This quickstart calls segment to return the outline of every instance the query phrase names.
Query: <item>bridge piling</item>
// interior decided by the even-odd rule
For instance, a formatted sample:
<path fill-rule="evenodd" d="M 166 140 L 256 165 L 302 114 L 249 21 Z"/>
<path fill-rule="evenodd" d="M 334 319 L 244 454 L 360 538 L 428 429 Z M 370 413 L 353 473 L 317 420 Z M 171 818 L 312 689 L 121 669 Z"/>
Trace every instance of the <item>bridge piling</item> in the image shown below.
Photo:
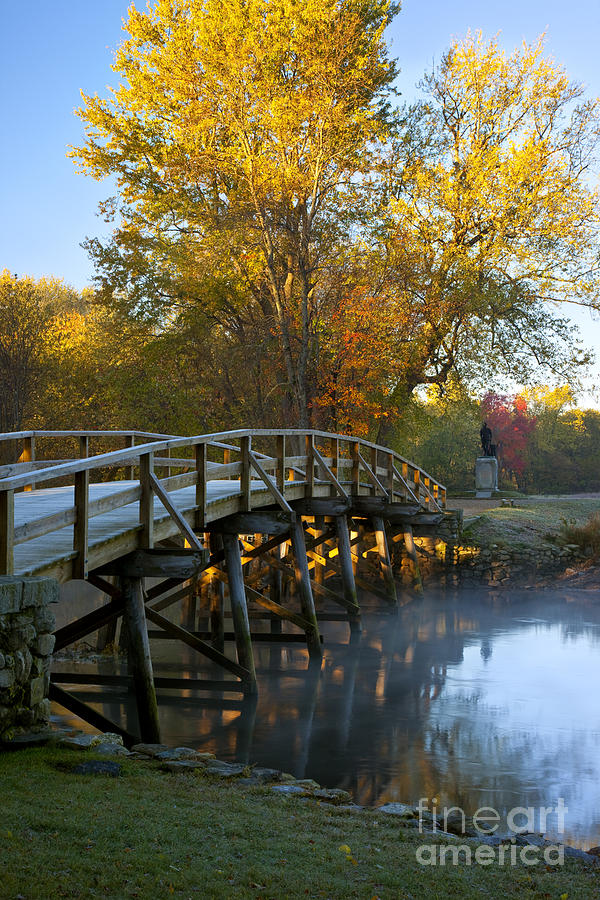
<path fill-rule="evenodd" d="M 404 526 L 403 535 L 406 552 L 411 562 L 411 571 L 413 588 L 417 594 L 423 595 L 423 587 L 416 548 L 414 540 L 412 525 L 408 524 Z"/>
<path fill-rule="evenodd" d="M 398 600 L 392 565 L 383 518 L 376 516 L 372 516 L 372 522 L 376 540 L 379 560 L 379 565 L 386 592 L 389 599 L 390 605 L 397 606 Z"/>
<path fill-rule="evenodd" d="M 353 604 L 358 608 L 358 599 L 352 561 L 350 538 L 347 519 L 345 515 L 335 517 L 336 528 L 338 543 L 338 552 L 340 563 L 340 571 L 344 597 L 349 603 Z M 361 632 L 360 614 L 353 614 L 349 612 L 348 616 L 351 632 Z"/>
<path fill-rule="evenodd" d="M 303 617 L 310 622 L 312 627 L 307 633 L 307 644 L 310 658 L 319 658 L 323 655 L 311 584 L 303 526 L 300 520 L 296 520 L 290 528 L 294 561 L 295 580 L 300 600 Z"/>
<path fill-rule="evenodd" d="M 238 535 L 223 533 L 222 538 L 224 547 L 226 567 L 229 587 L 229 593 L 238 659 L 239 664 L 248 671 L 249 676 L 245 684 L 246 691 L 251 694 L 257 693 L 257 685 L 245 590 Z"/>
<path fill-rule="evenodd" d="M 160 731 L 156 693 L 154 683 L 151 655 L 146 620 L 142 577 L 119 576 L 119 585 L 125 604 L 124 614 L 128 633 L 128 663 L 131 669 L 136 698 L 141 740 L 145 742 L 160 743 Z"/>

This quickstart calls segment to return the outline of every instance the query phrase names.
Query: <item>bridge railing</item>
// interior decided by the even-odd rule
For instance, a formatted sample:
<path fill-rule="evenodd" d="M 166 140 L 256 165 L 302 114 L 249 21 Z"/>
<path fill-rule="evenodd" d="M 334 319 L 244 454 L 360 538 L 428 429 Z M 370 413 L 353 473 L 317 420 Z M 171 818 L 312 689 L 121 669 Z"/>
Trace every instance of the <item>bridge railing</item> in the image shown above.
<path fill-rule="evenodd" d="M 238 481 L 232 493 L 236 512 L 249 512 L 259 491 L 264 492 L 260 504 L 271 502 L 288 511 L 290 498 L 363 495 L 385 497 L 388 501 L 412 504 L 427 511 L 445 508 L 446 489 L 423 470 L 393 451 L 357 437 L 296 429 L 276 430 L 238 430 L 188 437 L 178 437 L 139 432 L 22 432 L 0 436 L 0 440 L 22 440 L 30 457 L 0 468 L 0 575 L 14 572 L 14 548 L 66 527 L 73 528 L 72 578 L 86 578 L 89 563 L 88 530 L 90 519 L 133 503 L 139 503 L 139 523 L 136 530 L 136 545 L 141 548 L 154 546 L 154 497 L 160 500 L 176 529 L 193 544 L 210 517 L 208 487 L 212 480 Z M 58 485 L 73 487 L 73 503 L 61 512 L 40 516 L 14 527 L 15 492 Z M 36 438 L 78 439 L 81 455 L 78 459 L 36 461 L 34 451 Z M 113 481 L 120 474 L 122 481 L 112 492 L 90 501 L 90 479 L 101 480 L 108 470 Z M 194 486 L 194 507 L 181 513 L 169 499 L 174 490 Z M 89 456 L 90 440 L 98 438 L 125 440 L 125 448 Z"/>

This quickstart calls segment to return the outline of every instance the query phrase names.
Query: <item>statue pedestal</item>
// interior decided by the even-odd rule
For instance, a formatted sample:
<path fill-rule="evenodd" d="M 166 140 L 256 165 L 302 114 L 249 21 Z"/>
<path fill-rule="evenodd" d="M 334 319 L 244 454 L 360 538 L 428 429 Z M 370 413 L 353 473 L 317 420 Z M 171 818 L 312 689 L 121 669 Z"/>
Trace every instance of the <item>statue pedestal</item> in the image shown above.
<path fill-rule="evenodd" d="M 476 461 L 475 478 L 476 498 L 490 498 L 493 492 L 498 490 L 498 463 L 495 457 L 486 456 L 484 457 L 478 457 Z"/>

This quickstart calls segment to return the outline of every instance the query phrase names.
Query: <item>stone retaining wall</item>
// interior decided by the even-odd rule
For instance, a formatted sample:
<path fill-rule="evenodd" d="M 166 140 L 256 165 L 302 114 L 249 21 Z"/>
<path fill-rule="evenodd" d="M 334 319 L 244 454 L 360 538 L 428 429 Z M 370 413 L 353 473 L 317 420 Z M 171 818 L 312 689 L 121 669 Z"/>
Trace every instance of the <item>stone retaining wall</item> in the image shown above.
<path fill-rule="evenodd" d="M 509 583 L 534 583 L 540 576 L 562 571 L 584 557 L 580 548 L 571 544 L 560 546 L 549 544 L 541 549 L 517 548 L 508 549 L 492 543 L 488 548 L 461 544 L 462 518 L 460 510 L 453 514 L 447 514 L 440 525 L 420 532 L 415 528 L 414 536 L 422 579 L 428 584 L 455 585 L 473 583 L 481 583 L 492 586 Z M 402 540 L 393 544 L 393 562 L 397 579 L 409 587 L 413 582 L 412 563 L 405 550 Z"/>
<path fill-rule="evenodd" d="M 516 548 L 509 550 L 493 544 L 488 548 L 446 542 L 437 537 L 415 537 L 421 574 L 424 582 L 442 585 L 452 585 L 479 583 L 494 586 L 511 582 L 534 583 L 539 577 L 562 571 L 583 558 L 580 549 L 571 545 L 564 547 L 550 546 L 541 550 L 537 549 Z M 401 543 L 395 545 L 394 566 L 398 580 L 407 585 L 412 583 L 412 565 Z"/>
<path fill-rule="evenodd" d="M 55 618 L 49 604 L 59 602 L 59 586 L 56 581 L 46 578 L 14 578 L 4 575 L 0 580 L 0 740 L 6 740 L 26 731 L 42 730 L 49 725 L 50 705 L 48 694 L 50 665 L 55 639 L 53 634 Z"/>

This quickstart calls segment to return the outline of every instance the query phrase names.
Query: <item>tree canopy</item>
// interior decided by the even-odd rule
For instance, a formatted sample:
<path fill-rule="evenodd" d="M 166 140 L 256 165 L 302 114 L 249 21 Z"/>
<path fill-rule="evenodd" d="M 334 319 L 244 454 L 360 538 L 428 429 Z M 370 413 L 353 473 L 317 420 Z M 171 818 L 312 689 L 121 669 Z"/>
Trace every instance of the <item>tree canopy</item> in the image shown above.
<path fill-rule="evenodd" d="M 109 215 L 117 212 L 121 219 L 109 248 L 93 241 L 89 246 L 105 274 L 107 288 L 125 299 L 131 310 L 158 313 L 162 320 L 189 300 L 220 319 L 235 317 L 242 305 L 257 304 L 275 337 L 290 415 L 306 424 L 309 401 L 309 370 L 314 361 L 314 331 L 320 300 L 321 268 L 344 226 L 339 211 L 342 195 L 352 192 L 352 182 L 369 167 L 369 146 L 384 134 L 388 117 L 387 92 L 396 74 L 382 35 L 396 8 L 387 0 L 161 0 L 143 13 L 130 6 L 127 27 L 129 36 L 117 53 L 114 68 L 123 80 L 107 100 L 87 96 L 80 114 L 86 124 L 88 140 L 76 153 L 83 169 L 96 177 L 116 175 L 119 196 L 104 207 Z"/>
<path fill-rule="evenodd" d="M 403 393 L 422 383 L 444 384 L 451 372 L 468 382 L 489 385 L 496 376 L 517 375 L 523 382 L 540 368 L 565 378 L 590 359 L 578 345 L 567 320 L 556 313 L 558 301 L 597 306 L 600 286 L 598 260 L 599 193 L 593 180 L 600 121 L 598 101 L 586 100 L 581 86 L 570 82 L 563 69 L 543 54 L 543 39 L 506 55 L 495 40 L 486 43 L 479 33 L 453 45 L 440 64 L 421 84 L 427 98 L 404 110 L 404 126 L 399 136 L 385 147 L 382 164 L 387 183 L 374 234 L 377 245 L 371 258 L 385 262 L 382 295 L 389 293 L 389 283 L 396 281 L 410 326 L 410 352 L 397 384 Z M 398 304 L 398 288 L 391 302 Z"/>
<path fill-rule="evenodd" d="M 194 349 L 219 401 L 257 421 L 353 428 L 381 437 L 418 386 L 456 382 L 485 389 L 511 376 L 525 382 L 550 376 L 573 379 L 591 357 L 578 343 L 558 303 L 598 305 L 600 198 L 593 180 L 600 126 L 599 106 L 543 50 L 543 38 L 506 55 L 496 39 L 486 42 L 479 33 L 454 44 L 422 84 L 426 99 L 399 111 L 391 105 L 396 67 L 386 48 L 384 30 L 397 10 L 388 0 L 159 0 L 142 13 L 132 5 L 113 68 L 122 80 L 106 99 L 86 96 L 79 112 L 88 133 L 84 145 L 72 151 L 83 171 L 97 178 L 114 175 L 118 193 L 102 209 L 116 223 L 113 238 L 106 246 L 93 238 L 87 244 L 97 264 L 101 293 L 112 308 L 143 321 Z"/>

